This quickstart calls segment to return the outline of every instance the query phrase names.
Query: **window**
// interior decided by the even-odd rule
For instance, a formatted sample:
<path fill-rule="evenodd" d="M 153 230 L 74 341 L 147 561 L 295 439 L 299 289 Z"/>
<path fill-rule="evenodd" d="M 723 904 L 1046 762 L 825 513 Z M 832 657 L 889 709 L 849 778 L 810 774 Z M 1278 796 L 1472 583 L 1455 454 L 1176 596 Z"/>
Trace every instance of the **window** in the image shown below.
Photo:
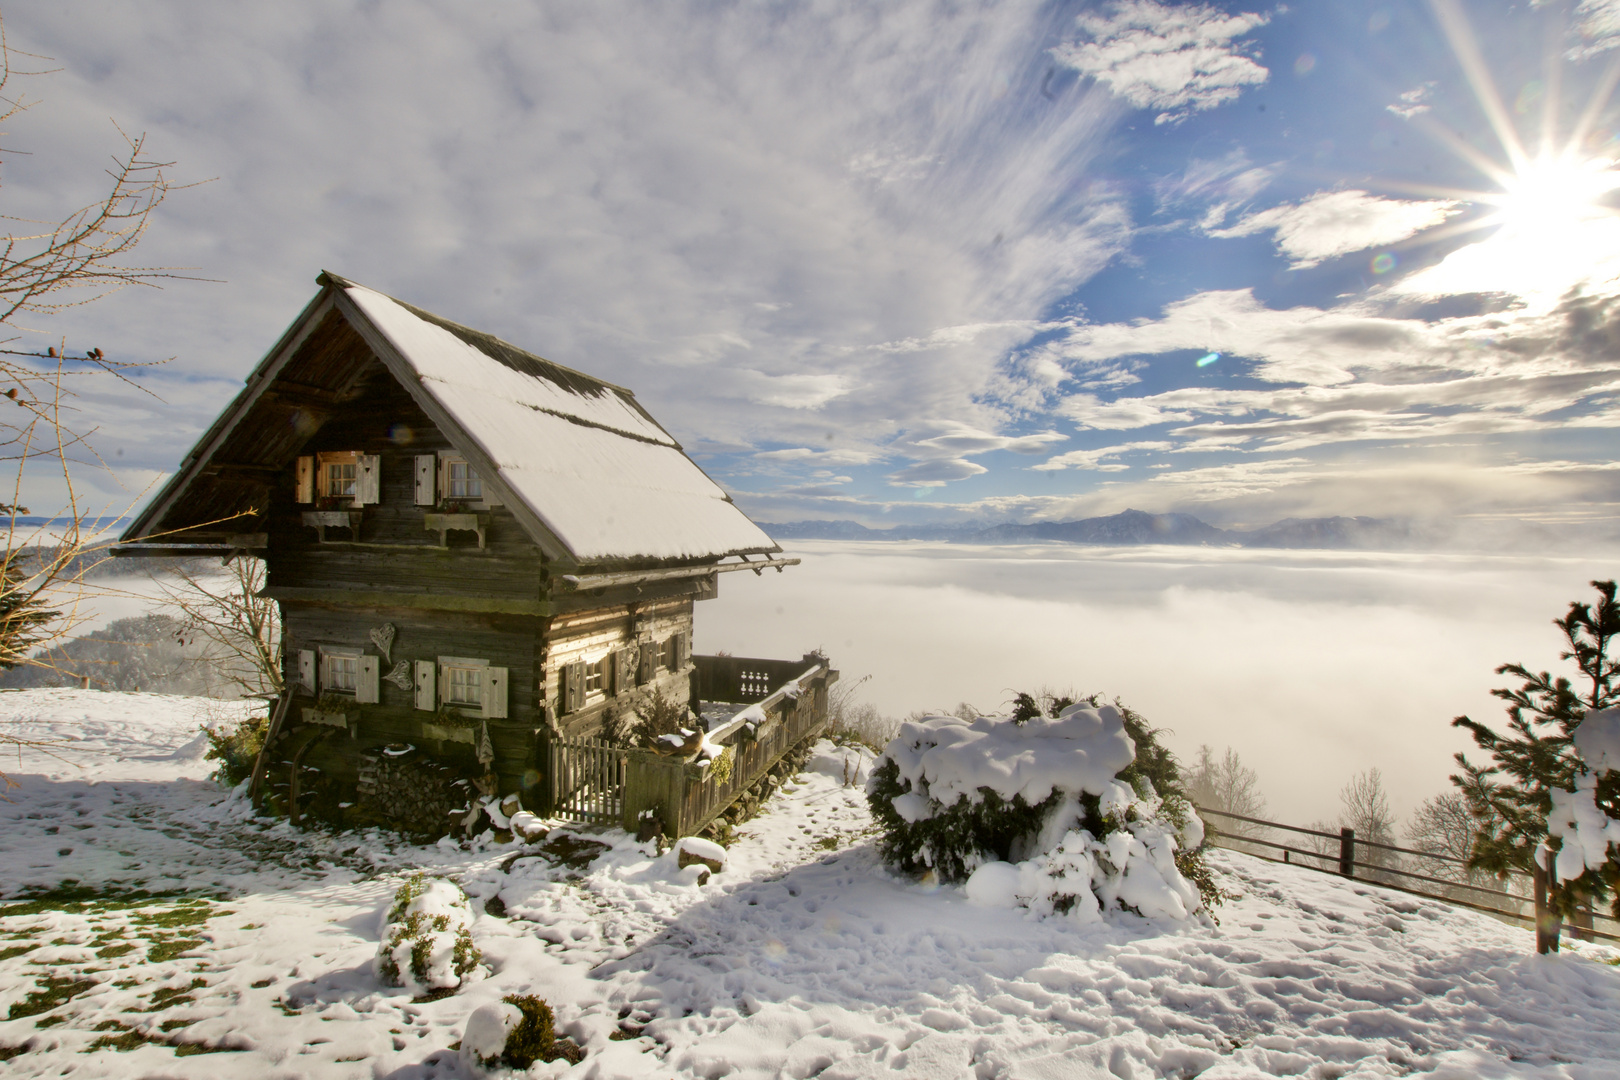
<path fill-rule="evenodd" d="M 349 695 L 357 695 L 359 684 L 361 655 L 359 650 L 348 650 L 322 649 L 320 657 L 321 666 L 320 685 L 321 691 Z"/>
<path fill-rule="evenodd" d="M 445 498 L 451 500 L 483 501 L 482 481 L 474 469 L 463 459 L 447 458 L 444 463 L 445 469 Z"/>
<path fill-rule="evenodd" d="M 676 671 L 680 669 L 679 650 L 679 635 L 673 635 L 660 644 L 659 664 L 667 670 Z"/>
<path fill-rule="evenodd" d="M 446 704 L 482 706 L 483 700 L 483 666 L 465 666 L 452 663 L 445 666 L 445 679 L 443 689 L 443 699 Z"/>
<path fill-rule="evenodd" d="M 323 479 L 323 494 L 329 497 L 352 497 L 356 494 L 357 484 L 357 465 L 353 463 L 327 462 Z"/>
<path fill-rule="evenodd" d="M 602 694 L 605 690 L 605 670 L 608 663 L 607 658 L 603 657 L 594 662 L 586 663 L 584 671 L 584 687 L 587 695 Z"/>
<path fill-rule="evenodd" d="M 363 454 L 356 451 L 327 451 L 297 459 L 297 500 L 303 504 L 328 499 L 353 509 L 380 502 L 380 460 L 378 456 Z"/>
<path fill-rule="evenodd" d="M 415 662 L 415 706 L 418 710 L 433 711 L 442 706 L 456 707 L 464 715 L 481 716 L 485 718 L 508 718 L 507 686 L 509 673 L 507 668 L 492 665 L 486 660 L 461 657 L 440 656 L 436 660 L 419 660 Z"/>

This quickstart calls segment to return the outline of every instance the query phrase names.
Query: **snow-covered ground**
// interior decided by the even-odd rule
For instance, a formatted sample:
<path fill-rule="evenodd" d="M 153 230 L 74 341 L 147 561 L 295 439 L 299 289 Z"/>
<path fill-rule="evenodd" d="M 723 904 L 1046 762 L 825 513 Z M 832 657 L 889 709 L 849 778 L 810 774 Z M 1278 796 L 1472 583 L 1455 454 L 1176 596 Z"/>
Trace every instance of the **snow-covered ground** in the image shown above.
<path fill-rule="evenodd" d="M 300 833 L 250 815 L 241 799 L 209 782 L 197 725 L 230 720 L 238 706 L 150 695 L 57 690 L 0 694 L 0 733 L 63 740 L 54 759 L 32 750 L 2 763 L 22 785 L 0 809 L 0 893 L 56 888 L 56 897 L 0 913 L 0 1046 L 6 1075 L 100 1077 L 454 1077 L 465 1075 L 455 1045 L 472 1010 L 510 992 L 539 994 L 587 1054 L 581 1065 L 536 1065 L 532 1075 L 595 1077 L 1240 1077 L 1261 1076 L 1612 1077 L 1620 1074 L 1620 969 L 1602 946 L 1536 958 L 1528 932 L 1437 903 L 1221 851 L 1211 858 L 1233 898 L 1218 910 L 1219 926 L 1133 919 L 1087 926 L 969 903 L 961 890 L 894 878 L 876 860 L 861 787 L 844 784 L 852 753 L 823 742 L 806 771 L 740 832 L 725 869 L 707 881 L 620 833 L 555 832 L 541 845 L 413 846 L 379 834 Z M 490 973 L 452 997 L 422 1002 L 378 983 L 372 969 L 379 915 L 410 870 L 454 875 L 474 898 L 474 937 Z"/>

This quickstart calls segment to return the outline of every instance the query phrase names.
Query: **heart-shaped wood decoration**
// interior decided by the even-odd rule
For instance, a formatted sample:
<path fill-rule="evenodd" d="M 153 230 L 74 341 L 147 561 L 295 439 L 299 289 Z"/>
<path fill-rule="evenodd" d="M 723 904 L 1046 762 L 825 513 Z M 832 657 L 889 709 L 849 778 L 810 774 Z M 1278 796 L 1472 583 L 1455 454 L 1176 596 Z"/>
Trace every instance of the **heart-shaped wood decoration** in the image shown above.
<path fill-rule="evenodd" d="M 412 676 L 410 662 L 401 659 L 383 679 L 408 692 L 414 689 L 414 684 Z"/>
<path fill-rule="evenodd" d="M 377 628 L 373 628 L 369 632 L 370 639 L 375 643 L 385 660 L 391 663 L 391 647 L 396 635 L 396 628 L 390 623 Z"/>

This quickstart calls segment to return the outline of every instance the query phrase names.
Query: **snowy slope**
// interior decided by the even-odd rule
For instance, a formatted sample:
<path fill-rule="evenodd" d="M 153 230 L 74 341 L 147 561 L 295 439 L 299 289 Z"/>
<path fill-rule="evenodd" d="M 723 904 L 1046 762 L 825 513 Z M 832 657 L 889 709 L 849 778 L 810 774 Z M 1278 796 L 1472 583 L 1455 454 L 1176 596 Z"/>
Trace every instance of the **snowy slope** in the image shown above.
<path fill-rule="evenodd" d="M 619 833 L 596 834 L 571 868 L 560 845 L 409 846 L 376 834 L 300 834 L 250 816 L 240 801 L 209 782 L 192 735 L 219 705 L 155 696 L 36 690 L 0 696 L 0 730 L 34 736 L 83 734 L 57 762 L 26 751 L 11 804 L 0 804 L 0 892 L 74 880 L 101 897 L 0 916 L 0 1009 L 41 1010 L 0 1022 L 5 1075 L 236 1077 L 460 1077 L 455 1044 L 472 1009 L 512 992 L 537 992 L 556 1008 L 559 1028 L 588 1049 L 584 1063 L 535 1066 L 532 1075 L 806 1077 L 1242 1077 L 1261 1076 L 1612 1077 L 1620 1074 L 1620 971 L 1601 947 L 1537 959 L 1528 933 L 1458 909 L 1226 852 L 1212 858 L 1231 892 L 1218 927 L 1127 921 L 1086 927 L 968 903 L 960 890 L 895 879 L 880 868 L 870 843 L 860 781 L 843 783 L 855 756 L 825 743 L 807 771 L 745 833 L 710 883 Z M 456 874 L 479 911 L 473 933 L 491 973 L 453 998 L 418 1002 L 377 982 L 371 970 L 378 914 L 410 868 Z M 71 1000 L 49 1009 L 37 1000 L 49 976 L 85 984 Z M 131 896 L 134 889 L 187 891 L 192 898 Z"/>

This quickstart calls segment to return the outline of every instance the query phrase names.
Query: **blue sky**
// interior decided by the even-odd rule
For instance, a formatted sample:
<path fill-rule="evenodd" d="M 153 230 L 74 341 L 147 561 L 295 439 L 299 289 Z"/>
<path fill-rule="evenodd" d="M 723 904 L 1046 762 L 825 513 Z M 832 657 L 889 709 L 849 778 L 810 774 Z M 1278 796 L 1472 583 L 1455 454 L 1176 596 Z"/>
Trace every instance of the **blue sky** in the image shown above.
<path fill-rule="evenodd" d="M 1082 4 L 1002 3 L 286 3 L 273 6 L 65 2 L 4 10 L 11 48 L 48 57 L 53 72 L 12 84 L 39 103 L 10 122 L 2 177 L 9 215 L 54 221 L 93 197 L 122 125 L 198 186 L 174 193 L 152 224 L 140 260 L 213 279 L 124 292 L 28 325 L 25 342 L 98 346 L 125 359 L 170 361 L 142 379 L 162 400 L 88 383 L 80 402 L 125 490 L 99 475 L 81 481 L 114 506 L 171 469 L 330 270 L 631 388 L 747 510 L 761 520 L 1000 521 L 1177 509 L 1232 526 L 1321 513 L 1519 518 L 1613 536 L 1620 493 L 1612 435 L 1620 408 L 1620 220 L 1613 213 L 1620 107 L 1609 100 L 1620 42 L 1620 0 L 1537 3 Z"/>

